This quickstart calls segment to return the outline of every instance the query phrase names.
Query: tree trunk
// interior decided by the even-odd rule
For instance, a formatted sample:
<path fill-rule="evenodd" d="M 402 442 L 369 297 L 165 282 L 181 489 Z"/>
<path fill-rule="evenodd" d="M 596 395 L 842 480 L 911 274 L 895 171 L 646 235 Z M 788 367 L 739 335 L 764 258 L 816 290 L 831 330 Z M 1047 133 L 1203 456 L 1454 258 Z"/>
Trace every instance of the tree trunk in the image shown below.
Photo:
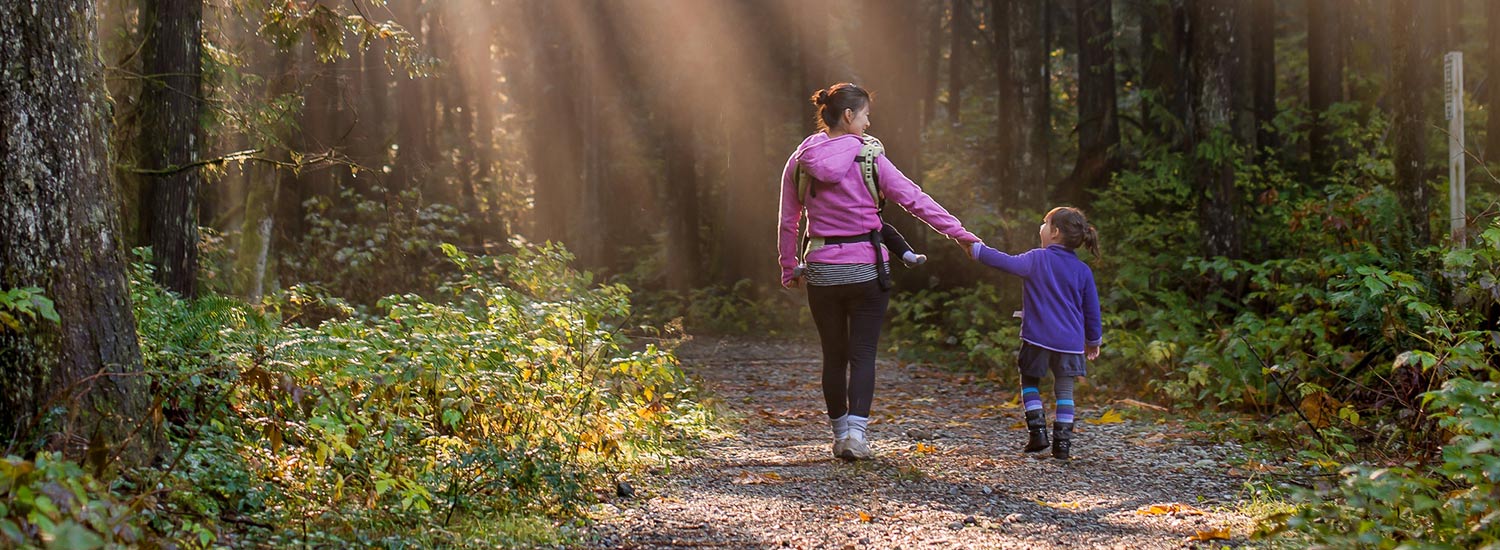
<path fill-rule="evenodd" d="M 1204 253 L 1209 256 L 1241 257 L 1243 250 L 1242 234 L 1244 223 L 1241 218 L 1239 194 L 1235 186 L 1234 159 L 1225 145 L 1245 146 L 1254 134 L 1249 128 L 1250 119 L 1238 110 L 1243 101 L 1242 50 L 1231 41 L 1239 24 L 1241 4 L 1236 0 L 1199 0 L 1188 3 L 1188 45 L 1190 53 L 1187 84 L 1189 90 L 1187 127 L 1190 150 L 1200 155 L 1213 150 L 1222 158 L 1200 157 L 1192 166 L 1190 180 L 1200 187 L 1199 224 L 1204 237 Z"/>
<path fill-rule="evenodd" d="M 562 26 L 557 12 L 561 5 L 537 3 L 527 7 L 533 19 L 536 56 L 533 66 L 533 85 L 529 90 L 536 108 L 532 122 L 531 163 L 535 176 L 533 195 L 533 208 L 535 240 L 567 242 L 571 239 L 570 222 L 571 201 L 578 195 L 583 185 L 582 137 L 578 129 L 579 121 L 572 98 L 577 84 L 575 70 L 577 61 L 568 41 L 561 33 Z"/>
<path fill-rule="evenodd" d="M 1119 166 L 1118 148 L 1120 139 L 1118 122 L 1113 34 L 1112 0 L 1075 0 L 1078 46 L 1078 157 L 1072 173 L 1057 189 L 1057 201 L 1086 207 L 1093 193 L 1105 188 L 1110 176 Z"/>
<path fill-rule="evenodd" d="M 1251 7 L 1252 20 L 1249 26 L 1250 56 L 1252 67 L 1253 106 L 1255 114 L 1256 140 L 1256 156 L 1261 159 L 1269 151 L 1277 149 L 1276 137 L 1271 128 L 1276 115 L 1276 61 L 1275 57 L 1276 15 L 1275 0 L 1255 0 Z"/>
<path fill-rule="evenodd" d="M 967 0 L 951 0 L 950 34 L 951 38 L 949 63 L 948 114 L 950 124 L 957 126 L 961 123 L 964 54 L 968 47 L 968 31 L 971 26 L 971 2 Z M 933 70 L 937 70 L 934 64 Z"/>
<path fill-rule="evenodd" d="M 269 268 L 275 225 L 283 178 L 293 178 L 278 167 L 264 164 L 255 164 L 248 167 L 249 178 L 244 201 L 244 218 L 240 232 L 241 236 L 236 258 L 236 271 L 240 282 L 238 290 L 250 303 L 258 303 L 262 298 Z M 290 49 L 276 49 L 266 92 L 267 100 L 274 100 L 295 89 L 293 71 L 294 55 Z M 281 158 L 285 153 L 284 148 L 272 146 L 264 153 L 271 158 Z M 284 143 L 287 136 L 279 136 L 277 142 Z"/>
<path fill-rule="evenodd" d="M 1167 0 L 1162 2 L 1144 2 L 1136 3 L 1140 10 L 1142 39 L 1141 46 L 1143 88 L 1155 94 L 1155 100 L 1142 102 L 1141 120 L 1145 121 L 1146 129 L 1156 138 L 1180 146 L 1184 141 L 1178 129 L 1187 116 L 1187 95 L 1183 76 L 1186 70 L 1186 18 L 1182 0 Z"/>
<path fill-rule="evenodd" d="M 1488 47 L 1486 64 L 1489 81 L 1486 85 L 1486 107 L 1489 112 L 1486 124 L 1486 144 L 1483 158 L 1490 163 L 1500 158 L 1500 112 L 1500 74 L 1500 2 L 1488 2 L 1487 7 L 1487 17 Z"/>
<path fill-rule="evenodd" d="M 119 232 L 118 191 L 110 176 L 108 105 L 97 46 L 96 14 L 92 2 L 80 0 L 0 1 L 0 75 L 0 141 L 0 260 L 0 290 L 36 286 L 55 302 L 58 324 L 39 318 L 27 322 L 19 333 L 0 324 L 0 433 L 22 437 L 21 448 L 27 448 L 37 434 L 74 455 L 87 443 L 90 459 L 109 458 L 111 450 L 133 462 L 145 462 L 149 455 L 128 450 L 149 445 L 151 437 L 125 438 L 145 420 L 147 382 L 139 374 L 142 366 L 125 273 L 126 265 Z M 67 411 L 53 423 L 42 425 L 40 414 L 55 407 Z"/>
<path fill-rule="evenodd" d="M 926 45 L 926 59 L 922 69 L 924 83 L 921 103 L 922 107 L 922 113 L 919 126 L 925 131 L 935 118 L 937 98 L 940 78 L 943 46 L 942 42 L 943 34 L 943 22 L 945 18 L 945 12 L 943 7 L 934 5 L 929 14 Z"/>
<path fill-rule="evenodd" d="M 995 3 L 996 21 L 997 72 L 1000 84 L 999 103 L 999 125 L 1001 136 L 997 162 L 1001 176 L 1001 204 L 1011 207 L 1041 208 L 1047 186 L 1047 143 L 1050 133 L 1046 40 L 1044 22 L 1045 6 L 1037 0 L 991 0 Z"/>
<path fill-rule="evenodd" d="M 144 81 L 142 93 L 141 133 L 138 145 L 143 148 L 141 160 L 148 169 L 171 172 L 151 177 L 147 184 L 150 190 L 148 229 L 156 280 L 166 288 L 186 297 L 195 297 L 198 256 L 198 197 L 201 177 L 197 168 L 181 168 L 198 160 L 202 133 L 199 126 L 201 106 L 201 36 L 203 0 L 144 0 L 140 17 L 144 42 L 142 46 Z"/>
<path fill-rule="evenodd" d="M 1426 142 L 1428 119 L 1423 95 L 1434 92 L 1434 79 L 1432 75 L 1441 65 L 1424 36 L 1425 10 L 1416 0 L 1393 0 L 1392 5 L 1392 24 L 1394 85 L 1393 134 L 1396 177 L 1395 188 L 1401 196 L 1409 230 L 1414 239 L 1413 246 L 1420 247 L 1430 242 L 1429 195 L 1426 174 L 1427 151 Z"/>
<path fill-rule="evenodd" d="M 1307 0 L 1308 30 L 1309 102 L 1313 123 L 1310 138 L 1310 160 L 1317 179 L 1321 180 L 1331 173 L 1333 161 L 1339 156 L 1329 136 L 1331 129 L 1326 119 L 1328 107 L 1343 100 L 1344 45 L 1345 41 L 1341 26 L 1342 18 L 1337 13 L 1344 9 L 1338 0 Z"/>

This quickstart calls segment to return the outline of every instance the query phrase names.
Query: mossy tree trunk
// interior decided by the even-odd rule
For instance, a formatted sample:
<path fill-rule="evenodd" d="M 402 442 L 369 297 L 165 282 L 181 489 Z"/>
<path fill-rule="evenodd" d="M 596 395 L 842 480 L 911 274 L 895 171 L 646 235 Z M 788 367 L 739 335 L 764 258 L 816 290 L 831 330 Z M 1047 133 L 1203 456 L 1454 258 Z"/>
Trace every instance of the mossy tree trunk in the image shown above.
<path fill-rule="evenodd" d="M 60 322 L 38 320 L 27 325 L 22 333 L 0 327 L 0 416 L 0 432 L 7 438 L 21 438 L 20 449 L 42 444 L 72 452 L 117 450 L 144 415 L 147 383 L 140 375 L 141 359 L 127 285 L 125 256 L 119 232 L 118 190 L 110 175 L 107 92 L 97 47 L 97 20 L 93 3 L 85 0 L 10 0 L 0 4 L 0 76 L 0 288 L 38 286 L 55 302 Z M 106 452 L 94 452 L 91 459 L 112 455 Z"/>

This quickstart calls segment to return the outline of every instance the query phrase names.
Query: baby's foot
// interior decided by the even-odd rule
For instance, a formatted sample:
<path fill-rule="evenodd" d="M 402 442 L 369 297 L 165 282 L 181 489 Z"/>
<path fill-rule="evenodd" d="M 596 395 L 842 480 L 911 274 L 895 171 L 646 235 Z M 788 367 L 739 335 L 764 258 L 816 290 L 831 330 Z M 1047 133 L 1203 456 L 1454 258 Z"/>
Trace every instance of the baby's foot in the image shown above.
<path fill-rule="evenodd" d="M 908 266 L 913 266 L 923 264 L 927 260 L 927 256 L 924 254 L 917 254 L 912 251 L 906 251 L 902 256 L 903 262 Z"/>

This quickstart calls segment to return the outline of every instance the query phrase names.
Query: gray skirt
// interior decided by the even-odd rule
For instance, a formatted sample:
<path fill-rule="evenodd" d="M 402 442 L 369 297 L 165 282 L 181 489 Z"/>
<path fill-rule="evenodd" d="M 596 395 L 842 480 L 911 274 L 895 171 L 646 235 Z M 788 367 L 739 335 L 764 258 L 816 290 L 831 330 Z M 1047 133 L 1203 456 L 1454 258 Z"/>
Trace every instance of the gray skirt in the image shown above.
<path fill-rule="evenodd" d="M 1018 358 L 1018 366 L 1022 375 L 1039 378 L 1045 377 L 1048 372 L 1052 373 L 1054 377 L 1070 376 L 1068 377 L 1087 376 L 1085 354 L 1062 353 L 1037 346 L 1028 342 L 1024 342 Z"/>

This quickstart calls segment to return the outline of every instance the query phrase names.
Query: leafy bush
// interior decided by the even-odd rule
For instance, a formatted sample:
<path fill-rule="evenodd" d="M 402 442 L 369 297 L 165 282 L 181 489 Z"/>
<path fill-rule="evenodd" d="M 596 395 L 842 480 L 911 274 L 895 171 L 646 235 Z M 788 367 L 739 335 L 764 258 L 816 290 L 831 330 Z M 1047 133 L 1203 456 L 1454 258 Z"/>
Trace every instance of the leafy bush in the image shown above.
<path fill-rule="evenodd" d="M 404 292 L 428 293 L 453 273 L 451 265 L 439 252 L 441 243 L 461 241 L 469 221 L 456 207 L 439 203 L 424 203 L 419 191 L 411 189 L 392 194 L 376 187 L 371 194 L 389 194 L 382 201 L 366 197 L 352 189 L 343 189 L 337 201 L 329 197 L 315 197 L 304 204 L 306 215 L 304 233 L 291 253 L 282 255 L 281 275 L 289 284 L 310 283 L 321 287 L 359 307 L 368 307 L 389 293 Z"/>
<path fill-rule="evenodd" d="M 163 465 L 125 472 L 107 489 L 51 455 L 0 463 L 0 488 L 10 493 L 0 512 L 0 533 L 24 544 L 65 536 L 132 544 L 155 538 L 186 545 L 488 546 L 558 541 L 560 530 L 619 475 L 672 453 L 672 442 L 707 426 L 708 412 L 694 398 L 670 351 L 655 344 L 635 345 L 619 323 L 630 316 L 629 289 L 618 285 L 594 286 L 589 277 L 568 267 L 571 256 L 560 247 L 520 247 L 514 255 L 476 258 L 445 244 L 442 248 L 456 276 L 436 288 L 433 302 L 413 294 L 385 297 L 367 317 L 337 302 L 320 304 L 318 295 L 294 288 L 256 307 L 221 295 L 182 301 L 152 284 L 145 264 L 138 264 L 131 284 L 147 371 L 153 375 L 157 402 L 152 415 L 168 435 Z M 340 313 L 312 327 L 287 321 L 312 306 Z M 117 502 L 129 500 L 130 515 Z"/>

